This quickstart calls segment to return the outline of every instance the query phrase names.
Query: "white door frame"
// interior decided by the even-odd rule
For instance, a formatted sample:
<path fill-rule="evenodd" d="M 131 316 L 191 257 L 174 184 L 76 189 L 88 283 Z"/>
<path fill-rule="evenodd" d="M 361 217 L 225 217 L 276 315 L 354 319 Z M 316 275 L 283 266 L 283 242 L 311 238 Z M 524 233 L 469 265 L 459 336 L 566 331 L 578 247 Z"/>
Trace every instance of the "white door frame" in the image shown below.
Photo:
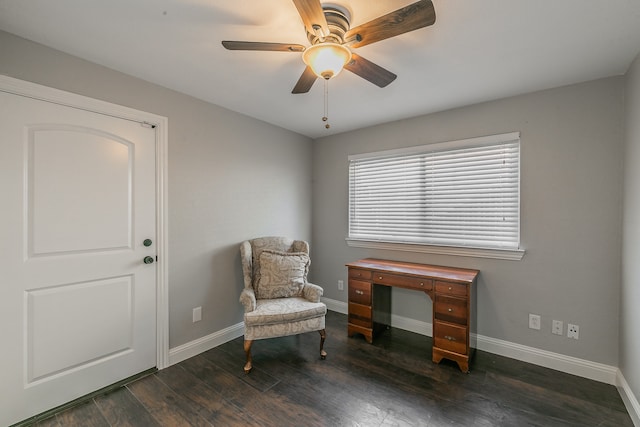
<path fill-rule="evenodd" d="M 156 234 L 158 262 L 156 266 L 157 270 L 156 293 L 156 364 L 158 369 L 169 367 L 168 283 L 168 196 L 168 118 L 95 99 L 2 75 L 0 75 L 0 91 L 28 97 L 132 121 L 139 122 L 155 128 L 156 140 Z"/>

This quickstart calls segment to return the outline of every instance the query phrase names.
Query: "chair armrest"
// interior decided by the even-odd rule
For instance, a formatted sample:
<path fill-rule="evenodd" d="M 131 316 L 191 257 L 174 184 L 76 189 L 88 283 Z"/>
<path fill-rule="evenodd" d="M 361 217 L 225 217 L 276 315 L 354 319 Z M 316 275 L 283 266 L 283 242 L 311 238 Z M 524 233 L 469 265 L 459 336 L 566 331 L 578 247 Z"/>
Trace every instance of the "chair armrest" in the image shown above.
<path fill-rule="evenodd" d="M 306 283 L 303 288 L 302 293 L 304 298 L 311 302 L 316 302 L 314 303 L 320 302 L 320 299 L 323 294 L 323 288 L 317 285 L 310 283 Z"/>
<path fill-rule="evenodd" d="M 244 288 L 252 288 L 252 273 L 253 275 L 252 250 L 251 245 L 249 241 L 245 241 L 241 243 L 240 249 L 242 269 L 243 270 Z"/>
<path fill-rule="evenodd" d="M 250 288 L 246 288 L 242 290 L 239 301 L 243 304 L 245 312 L 246 313 L 254 311 L 256 308 L 256 299 L 254 290 Z"/>

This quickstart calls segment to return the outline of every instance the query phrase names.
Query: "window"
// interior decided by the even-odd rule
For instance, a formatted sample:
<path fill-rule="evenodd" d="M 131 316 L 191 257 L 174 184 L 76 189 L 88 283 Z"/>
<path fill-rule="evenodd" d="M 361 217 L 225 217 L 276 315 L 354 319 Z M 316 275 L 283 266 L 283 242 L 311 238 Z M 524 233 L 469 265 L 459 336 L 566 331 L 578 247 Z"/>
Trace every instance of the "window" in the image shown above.
<path fill-rule="evenodd" d="M 414 245 L 410 250 L 415 250 L 415 245 L 454 248 L 478 248 L 493 251 L 515 251 L 515 259 L 521 259 L 523 252 L 519 247 L 520 210 L 519 205 L 520 133 L 505 134 L 353 156 L 349 156 L 349 233 L 348 240 L 352 246 L 375 246 L 370 243 L 393 243 Z"/>

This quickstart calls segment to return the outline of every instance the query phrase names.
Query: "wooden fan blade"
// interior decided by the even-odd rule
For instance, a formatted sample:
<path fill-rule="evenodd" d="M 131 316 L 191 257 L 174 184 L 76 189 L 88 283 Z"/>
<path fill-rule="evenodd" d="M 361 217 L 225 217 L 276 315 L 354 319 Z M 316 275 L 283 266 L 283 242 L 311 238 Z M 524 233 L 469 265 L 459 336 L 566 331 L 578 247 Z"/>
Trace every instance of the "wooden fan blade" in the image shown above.
<path fill-rule="evenodd" d="M 345 35 L 345 43 L 354 48 L 361 47 L 379 41 L 434 24 L 436 19 L 435 10 L 431 0 L 421 0 L 417 2 L 351 29 Z"/>
<path fill-rule="evenodd" d="M 295 44 L 277 43 L 259 42 L 237 41 L 222 41 L 222 45 L 227 49 L 232 50 L 241 50 L 264 51 L 272 51 L 295 52 L 302 52 L 306 49 L 303 45 Z"/>
<path fill-rule="evenodd" d="M 321 4 L 319 0 L 293 0 L 294 3 L 301 17 L 307 31 L 320 37 L 327 37 L 330 33 L 324 12 Z"/>
<path fill-rule="evenodd" d="M 354 53 L 350 62 L 345 65 L 344 68 L 349 71 L 382 88 L 386 86 L 395 80 L 397 76 L 393 73 L 362 57 Z"/>
<path fill-rule="evenodd" d="M 293 94 L 307 93 L 310 90 L 317 78 L 316 74 L 312 70 L 308 65 L 296 84 L 292 91 Z"/>

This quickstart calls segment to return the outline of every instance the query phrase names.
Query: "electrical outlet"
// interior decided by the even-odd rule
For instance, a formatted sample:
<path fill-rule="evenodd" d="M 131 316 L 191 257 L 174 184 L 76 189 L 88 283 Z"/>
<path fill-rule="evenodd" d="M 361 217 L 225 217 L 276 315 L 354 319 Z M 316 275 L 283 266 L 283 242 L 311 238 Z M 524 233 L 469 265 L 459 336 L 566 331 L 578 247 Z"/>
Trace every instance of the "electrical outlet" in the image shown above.
<path fill-rule="evenodd" d="M 541 319 L 540 315 L 533 314 L 529 314 L 529 328 L 532 329 L 540 330 L 541 326 Z"/>
<path fill-rule="evenodd" d="M 337 286 L 339 291 L 343 291 L 344 289 L 344 281 L 342 280 L 338 280 L 337 282 Z"/>
<path fill-rule="evenodd" d="M 201 321 L 202 317 L 202 309 L 201 307 L 197 307 L 193 309 L 192 317 L 193 323 L 200 321 Z"/>
<path fill-rule="evenodd" d="M 579 339 L 579 326 L 574 324 L 568 324 L 568 328 L 567 335 L 568 338 Z"/>
<path fill-rule="evenodd" d="M 553 320 L 552 323 L 552 334 L 561 335 L 563 335 L 563 322 L 558 320 Z"/>

